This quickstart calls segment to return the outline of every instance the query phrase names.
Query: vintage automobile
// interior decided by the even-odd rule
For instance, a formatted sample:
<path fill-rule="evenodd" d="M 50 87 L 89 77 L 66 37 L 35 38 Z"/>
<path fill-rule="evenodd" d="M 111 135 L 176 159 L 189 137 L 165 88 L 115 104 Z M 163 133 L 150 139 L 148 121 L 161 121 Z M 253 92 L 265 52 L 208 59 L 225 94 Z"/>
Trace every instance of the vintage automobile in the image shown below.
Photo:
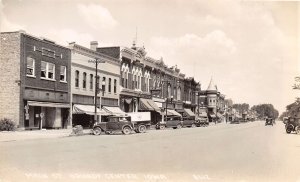
<path fill-rule="evenodd" d="M 265 126 L 269 125 L 273 126 L 274 120 L 273 118 L 266 118 L 265 121 Z"/>
<path fill-rule="evenodd" d="M 300 134 L 300 118 L 294 117 L 288 117 L 283 119 L 286 119 L 284 120 L 286 132 L 289 134 L 293 131 L 297 133 L 298 134 Z"/>
<path fill-rule="evenodd" d="M 107 134 L 118 133 L 116 132 L 121 132 L 126 135 L 130 134 L 132 131 L 133 130 L 139 133 L 143 133 L 146 132 L 147 128 L 150 128 L 150 121 L 145 121 L 133 122 L 131 121 L 131 117 L 117 116 L 108 116 L 106 122 L 96 123 L 94 124 L 93 129 L 93 134 L 95 135 L 99 135 L 103 132 Z"/>
<path fill-rule="evenodd" d="M 197 127 L 205 127 L 209 126 L 209 120 L 206 112 L 203 112 L 199 113 L 199 115 L 196 115 L 195 123 Z"/>
<path fill-rule="evenodd" d="M 197 126 L 196 123 L 196 122 L 194 118 L 193 116 L 193 118 L 189 117 L 183 117 L 182 120 L 182 126 L 185 127 L 192 127 L 193 128 Z"/>
<path fill-rule="evenodd" d="M 158 122 L 156 125 L 156 129 L 163 129 L 168 128 L 179 129 L 183 127 L 182 118 L 183 117 L 175 116 L 167 116 L 169 117 L 165 117 L 165 121 L 163 122 Z"/>

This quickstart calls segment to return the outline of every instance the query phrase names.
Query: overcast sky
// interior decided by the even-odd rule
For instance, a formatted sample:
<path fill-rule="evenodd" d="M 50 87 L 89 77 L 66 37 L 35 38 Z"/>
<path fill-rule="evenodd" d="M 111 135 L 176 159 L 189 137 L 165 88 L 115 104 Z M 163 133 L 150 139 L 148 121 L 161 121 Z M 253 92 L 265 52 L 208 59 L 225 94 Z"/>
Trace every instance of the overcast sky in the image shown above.
<path fill-rule="evenodd" d="M 0 0 L 0 31 L 13 31 L 22 29 L 31 34 L 49 38 L 63 45 L 73 41 L 89 48 L 89 42 L 96 39 L 101 46 L 125 46 L 130 47 L 137 34 L 137 46 L 145 46 L 148 56 L 157 59 L 163 57 L 164 62 L 170 66 L 176 65 L 188 76 L 193 76 L 202 84 L 202 89 L 206 89 L 212 76 L 220 91 L 236 103 L 246 102 L 252 105 L 264 103 L 271 103 L 282 113 L 286 105 L 293 102 L 300 92 L 292 89 L 295 76 L 300 76 L 300 67 L 298 55 L 300 41 L 297 27 L 300 21 L 299 2 L 291 2 L 249 1 L 175 0 L 87 0 Z"/>

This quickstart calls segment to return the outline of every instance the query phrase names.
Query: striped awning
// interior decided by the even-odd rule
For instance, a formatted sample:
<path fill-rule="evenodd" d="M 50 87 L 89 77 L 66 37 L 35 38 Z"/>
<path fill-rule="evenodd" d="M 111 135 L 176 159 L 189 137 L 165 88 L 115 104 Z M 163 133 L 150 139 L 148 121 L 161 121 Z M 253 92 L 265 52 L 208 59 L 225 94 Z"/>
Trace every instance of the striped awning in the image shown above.
<path fill-rule="evenodd" d="M 167 115 L 170 116 L 168 115 L 173 116 L 180 116 L 181 118 L 182 115 L 174 110 L 170 109 L 166 110 L 168 111 Z"/>
<path fill-rule="evenodd" d="M 195 116 L 195 115 L 190 109 L 186 109 L 185 107 L 184 111 L 191 117 Z"/>
<path fill-rule="evenodd" d="M 160 112 L 160 109 L 155 102 L 150 99 L 146 99 L 140 98 L 139 106 L 139 110 L 146 111 L 155 111 Z"/>
<path fill-rule="evenodd" d="M 73 112 L 71 113 L 76 114 L 83 114 L 94 115 L 95 113 L 95 107 L 91 105 L 84 105 L 74 104 L 73 108 Z M 101 109 L 97 108 L 97 115 L 105 115 L 103 116 L 111 115 L 103 110 L 99 110 Z"/>
<path fill-rule="evenodd" d="M 126 113 L 119 108 L 120 107 L 115 107 L 103 106 L 103 110 L 104 110 L 108 113 L 112 115 L 119 116 L 126 116 Z"/>
<path fill-rule="evenodd" d="M 148 99 L 146 99 L 140 98 L 139 106 L 139 110 L 146 111 L 154 111 L 154 108 L 148 103 Z"/>

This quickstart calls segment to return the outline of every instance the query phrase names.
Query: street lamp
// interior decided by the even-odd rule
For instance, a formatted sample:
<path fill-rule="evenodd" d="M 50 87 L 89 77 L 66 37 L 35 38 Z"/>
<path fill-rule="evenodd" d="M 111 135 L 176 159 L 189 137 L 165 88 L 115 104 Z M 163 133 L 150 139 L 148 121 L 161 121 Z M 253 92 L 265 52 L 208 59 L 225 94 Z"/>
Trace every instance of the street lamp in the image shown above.
<path fill-rule="evenodd" d="M 163 80 L 160 82 L 166 82 L 167 84 L 167 96 L 165 104 L 166 102 L 165 106 L 166 114 L 166 118 L 167 120 L 167 115 L 168 101 L 169 93 L 168 88 L 170 81 L 168 80 Z M 172 95 L 171 98 L 171 102 L 173 98 L 173 97 Z M 162 117 L 163 118 L 164 120 L 164 117 Z M 163 120 L 161 121 L 164 122 Z"/>

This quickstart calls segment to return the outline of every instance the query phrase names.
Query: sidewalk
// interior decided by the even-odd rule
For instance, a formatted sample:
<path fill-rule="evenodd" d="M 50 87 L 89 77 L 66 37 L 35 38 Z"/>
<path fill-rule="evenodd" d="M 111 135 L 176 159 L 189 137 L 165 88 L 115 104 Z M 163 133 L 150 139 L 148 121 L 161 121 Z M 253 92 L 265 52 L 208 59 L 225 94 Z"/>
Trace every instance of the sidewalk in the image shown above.
<path fill-rule="evenodd" d="M 19 141 L 29 140 L 34 139 L 38 139 L 57 138 L 66 137 L 70 135 L 72 133 L 72 129 L 66 129 L 54 130 L 48 129 L 50 130 L 45 130 L 21 131 L 6 131 L 0 132 L 0 142 Z M 87 134 L 89 134 L 91 130 L 89 129 L 84 129 L 83 131 L 84 135 Z"/>

